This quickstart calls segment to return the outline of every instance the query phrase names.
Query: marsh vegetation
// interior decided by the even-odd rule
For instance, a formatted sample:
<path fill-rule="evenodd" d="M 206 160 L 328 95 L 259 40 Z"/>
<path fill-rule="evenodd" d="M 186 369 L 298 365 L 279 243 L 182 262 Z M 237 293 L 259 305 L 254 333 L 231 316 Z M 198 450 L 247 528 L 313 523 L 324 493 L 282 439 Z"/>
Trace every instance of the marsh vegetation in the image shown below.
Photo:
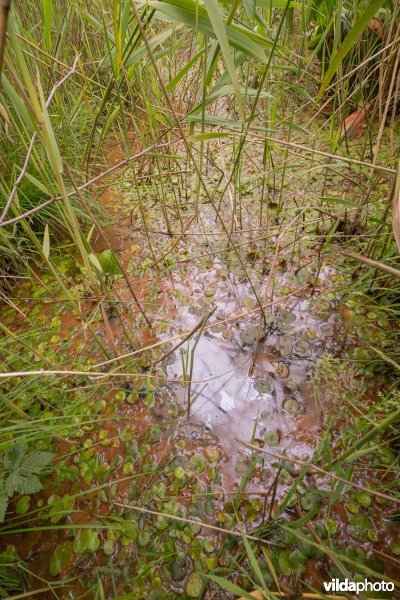
<path fill-rule="evenodd" d="M 394 1 L 177 0 L 23 1 L 0 0 L 0 523 L 0 598 L 144 599 L 327 598 L 323 583 L 338 580 L 389 582 L 395 591 L 365 592 L 361 597 L 392 598 L 399 590 L 400 536 L 399 422 L 400 222 L 399 128 L 400 106 L 400 4 Z"/>

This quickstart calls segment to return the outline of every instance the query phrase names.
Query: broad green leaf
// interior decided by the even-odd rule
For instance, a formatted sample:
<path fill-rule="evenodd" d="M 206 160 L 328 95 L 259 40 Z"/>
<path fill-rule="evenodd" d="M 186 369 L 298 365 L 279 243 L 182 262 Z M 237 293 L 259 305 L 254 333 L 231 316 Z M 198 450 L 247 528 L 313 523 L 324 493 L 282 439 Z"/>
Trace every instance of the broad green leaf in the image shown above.
<path fill-rule="evenodd" d="M 89 529 L 78 530 L 75 536 L 75 539 L 73 545 L 73 549 L 77 554 L 81 554 L 86 551 L 90 552 L 94 552 L 98 549 L 100 545 L 100 541 L 99 536 L 97 531 Z"/>
<path fill-rule="evenodd" d="M 97 270 L 101 273 L 102 271 L 102 267 L 96 255 L 92 253 L 91 253 L 88 255 L 89 259 Z"/>
<path fill-rule="evenodd" d="M 359 18 L 347 35 L 344 40 L 338 51 L 334 56 L 328 68 L 320 87 L 316 100 L 316 102 L 319 102 L 323 95 L 323 94 L 348 53 L 355 44 L 363 31 L 368 27 L 369 22 L 383 4 L 385 0 L 373 0 L 369 6 L 364 10 Z"/>
<path fill-rule="evenodd" d="M 27 449 L 27 443 L 22 443 L 13 447 L 8 451 L 3 460 L 3 463 L 6 470 L 11 471 L 16 470 L 20 465 L 24 455 Z"/>
<path fill-rule="evenodd" d="M 24 459 L 21 464 L 20 469 L 20 473 L 28 475 L 32 473 L 38 474 L 49 465 L 52 461 L 55 455 L 53 453 L 44 451 L 35 451 Z"/>
<path fill-rule="evenodd" d="M 106 249 L 100 254 L 99 254 L 97 258 L 103 273 L 111 275 L 122 275 L 122 271 L 114 255 L 110 249 Z"/>
<path fill-rule="evenodd" d="M 75 503 L 75 497 L 66 494 L 52 504 L 49 513 L 51 523 L 56 524 L 71 513 L 74 507 Z"/>
<path fill-rule="evenodd" d="M 203 588 L 203 579 L 200 573 L 194 572 L 189 575 L 189 576 L 185 586 L 185 590 L 189 597 L 194 598 L 199 598 Z"/>
<path fill-rule="evenodd" d="M 45 46 L 48 51 L 50 51 L 52 47 L 51 25 L 52 15 L 52 0 L 42 0 L 43 12 L 44 20 L 45 42 Z"/>
<path fill-rule="evenodd" d="M 156 10 L 156 16 L 170 22 L 183 23 L 197 30 L 216 40 L 216 35 L 209 17 L 205 8 L 192 0 L 170 0 L 163 2 L 153 0 L 149 0 L 148 5 Z M 228 40 L 230 45 L 238 50 L 260 62 L 267 63 L 267 58 L 261 47 L 271 47 L 272 43 L 269 39 L 243 26 L 235 24 L 230 24 L 225 27 Z"/>
<path fill-rule="evenodd" d="M 7 478 L 5 484 L 5 489 L 8 496 L 11 497 L 16 492 L 23 494 L 32 494 L 36 493 L 42 489 L 42 486 L 39 480 L 36 476 L 24 476 L 17 474 L 19 473 L 11 472 Z"/>

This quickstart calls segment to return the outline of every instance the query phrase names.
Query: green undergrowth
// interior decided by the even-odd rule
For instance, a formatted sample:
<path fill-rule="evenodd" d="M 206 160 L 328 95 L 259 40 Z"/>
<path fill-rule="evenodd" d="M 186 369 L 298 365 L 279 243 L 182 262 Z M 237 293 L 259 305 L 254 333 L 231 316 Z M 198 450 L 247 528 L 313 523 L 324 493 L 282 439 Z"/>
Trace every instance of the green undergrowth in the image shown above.
<path fill-rule="evenodd" d="M 337 306 L 344 322 L 338 356 L 326 352 L 312 369 L 315 398 L 320 398 L 322 433 L 313 455 L 302 457 L 308 468 L 285 459 L 279 436 L 267 431 L 264 438 L 253 438 L 254 449 L 240 452 L 237 461 L 237 483 L 228 495 L 223 480 L 227 456 L 212 436 L 198 442 L 184 434 L 184 408 L 177 403 L 163 382 L 166 373 L 152 365 L 162 355 L 158 349 L 130 359 L 123 370 L 141 377 L 132 385 L 122 377 L 96 381 L 83 374 L 103 359 L 96 345 L 82 335 L 82 321 L 70 309 L 60 287 L 47 275 L 21 284 L 10 308 L 2 308 L 2 324 L 18 337 L 2 336 L 3 372 L 52 369 L 52 363 L 83 373 L 72 377 L 52 376 L 8 377 L 2 387 L 2 424 L 1 461 L 4 511 L 1 583 L 5 594 L 40 587 L 43 580 L 60 595 L 70 590 L 75 597 L 154 598 L 234 597 L 237 590 L 276 590 L 276 581 L 294 590 L 321 590 L 321 581 L 346 575 L 352 580 L 395 578 L 395 561 L 400 552 L 395 504 L 389 499 L 397 493 L 399 483 L 397 449 L 399 402 L 396 372 L 384 356 L 393 346 L 392 307 L 378 298 L 373 300 L 349 288 L 349 275 L 344 266 L 314 303 L 319 314 L 327 318 Z M 69 288 L 79 301 L 90 301 L 91 291 L 74 257 L 64 258 L 61 251 L 58 266 Z M 18 540 L 34 527 L 39 538 L 29 556 Z M 291 332 L 290 313 L 278 309 L 277 317 L 284 332 Z M 262 275 L 260 257 L 247 265 L 253 275 Z M 314 274 L 312 267 L 295 280 L 297 287 Z M 168 273 L 182 254 L 178 248 L 165 268 Z M 276 293 L 289 293 L 292 283 L 276 286 Z M 143 276 L 151 271 L 150 259 L 140 266 Z M 36 555 L 47 565 L 44 570 L 35 570 Z M 175 298 L 181 306 L 188 302 L 181 291 Z M 257 447 L 284 457 L 271 459 Z M 102 330 L 102 320 L 91 315 L 92 323 Z M 311 473 L 314 464 L 331 474 Z M 166 331 L 162 317 L 156 322 L 160 332 Z M 229 268 L 233 274 L 238 267 L 230 258 Z M 341 477 L 364 489 L 336 480 Z M 284 359 L 287 351 L 281 342 L 280 351 Z"/>
<path fill-rule="evenodd" d="M 333 578 L 399 582 L 399 348 L 400 288 L 384 266 L 397 268 L 398 250 L 393 233 L 392 211 L 400 140 L 398 126 L 398 5 L 390 1 L 339 3 L 328 0 L 311 2 L 184 0 L 140 3 L 126 0 L 64 3 L 13 2 L 7 29 L 0 18 L 0 39 L 6 40 L 0 87 L 0 214 L 12 198 L 4 219 L 18 220 L 0 227 L 0 429 L 0 596 L 119 600 L 271 598 L 323 592 L 323 582 Z M 224 428 L 218 434 L 196 410 L 218 378 L 223 361 L 241 384 L 234 395 L 214 387 L 211 400 L 218 413 L 243 418 L 244 440 Z M 355 110 L 365 119 L 360 138 L 340 140 L 344 121 Z M 18 221 L 19 217 L 56 195 L 60 200 Z M 120 170 L 104 174 L 111 165 L 144 151 Z M 203 360 L 205 376 L 192 375 Z M 186 325 L 196 320 L 196 327 L 187 336 Z M 380 262 L 369 267 L 359 256 Z"/>

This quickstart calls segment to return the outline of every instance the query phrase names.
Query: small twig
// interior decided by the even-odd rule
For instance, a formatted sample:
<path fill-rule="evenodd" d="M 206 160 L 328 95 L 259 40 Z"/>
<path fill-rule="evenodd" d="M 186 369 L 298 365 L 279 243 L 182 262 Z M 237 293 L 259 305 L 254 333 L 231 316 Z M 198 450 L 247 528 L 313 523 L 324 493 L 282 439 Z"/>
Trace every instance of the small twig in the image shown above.
<path fill-rule="evenodd" d="M 229 530 L 198 521 L 193 519 L 180 517 L 179 516 L 160 512 L 133 505 L 125 504 L 117 502 L 112 502 L 114 505 L 144 513 L 156 516 L 162 516 L 169 519 L 191 524 L 200 525 L 205 528 L 213 530 L 217 532 L 230 535 L 241 538 L 244 537 L 250 540 L 259 542 L 260 544 L 267 545 L 272 545 L 277 547 L 281 547 L 281 545 L 246 533 Z"/>
<path fill-rule="evenodd" d="M 165 354 L 161 358 L 154 362 L 154 365 L 158 364 L 166 359 L 172 354 L 189 339 L 200 329 L 203 331 L 206 322 L 211 315 L 215 310 L 215 309 L 210 313 L 202 317 L 192 330 L 185 334 L 181 341 Z M 165 345 L 165 341 L 161 343 Z M 162 345 L 161 344 L 156 345 Z"/>
<path fill-rule="evenodd" d="M 342 250 L 341 254 L 347 257 L 352 258 L 370 267 L 390 274 L 397 278 L 400 278 L 400 270 L 394 268 L 390 266 L 380 262 L 374 260 L 359 254 L 351 252 L 346 250 Z"/>
<path fill-rule="evenodd" d="M 201 325 L 195 341 L 191 350 L 190 361 L 190 366 L 189 377 L 187 381 L 188 383 L 188 395 L 187 412 L 187 416 L 188 420 L 190 419 L 191 401 L 191 386 L 194 364 L 194 356 L 196 348 L 204 329 L 206 323 L 215 311 L 216 307 L 209 312 L 203 317 Z"/>
<path fill-rule="evenodd" d="M 37 132 L 35 132 L 32 137 L 30 142 L 25 160 L 18 177 L 16 180 L 0 217 L 0 225 L 2 224 L 6 216 L 13 201 L 15 195 L 28 167 L 37 135 Z"/>
<path fill-rule="evenodd" d="M 271 520 L 273 509 L 274 504 L 276 496 L 278 483 L 278 479 L 282 468 L 280 465 L 279 467 L 272 485 L 272 496 L 270 504 L 270 508 L 268 517 L 268 521 Z"/>

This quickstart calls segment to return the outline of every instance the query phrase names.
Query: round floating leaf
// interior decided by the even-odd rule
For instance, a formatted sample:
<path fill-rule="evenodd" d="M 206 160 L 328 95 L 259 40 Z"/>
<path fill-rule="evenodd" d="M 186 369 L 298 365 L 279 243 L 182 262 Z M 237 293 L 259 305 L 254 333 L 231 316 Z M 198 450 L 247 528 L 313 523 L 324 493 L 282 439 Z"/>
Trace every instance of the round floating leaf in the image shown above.
<path fill-rule="evenodd" d="M 362 513 L 356 514 L 349 514 L 349 521 L 350 525 L 349 529 L 351 534 L 353 538 L 362 543 L 363 543 L 369 540 L 368 532 L 371 528 L 371 524 L 368 518 Z"/>
<path fill-rule="evenodd" d="M 389 546 L 392 553 L 397 556 L 400 556 L 400 543 L 396 542 L 397 541 L 392 541 Z"/>
<path fill-rule="evenodd" d="M 290 551 L 286 549 L 281 552 L 280 551 L 278 562 L 279 562 L 279 566 L 282 572 L 285 576 L 289 576 L 292 572 L 292 568 L 290 558 Z"/>
<path fill-rule="evenodd" d="M 193 455 L 189 460 L 186 466 L 186 470 L 189 475 L 193 475 L 200 474 L 204 471 L 205 467 L 205 462 L 204 458 L 200 455 Z"/>
<path fill-rule="evenodd" d="M 297 415 L 303 412 L 303 408 L 302 406 L 297 400 L 293 399 L 289 399 L 284 402 L 283 407 L 286 412 L 293 415 Z"/>
<path fill-rule="evenodd" d="M 354 503 L 347 503 L 346 506 L 346 510 L 351 513 L 354 514 L 356 514 L 360 512 L 360 510 L 359 506 Z"/>
<path fill-rule="evenodd" d="M 90 552 L 94 552 L 98 549 L 100 545 L 100 541 L 99 536 L 97 531 L 92 530 L 88 529 L 78 530 L 75 539 L 73 543 L 73 549 L 77 554 L 81 554 L 86 551 Z"/>
<path fill-rule="evenodd" d="M 236 471 L 239 476 L 244 476 L 247 472 L 249 468 L 250 464 L 250 458 L 246 455 L 239 455 L 237 459 L 236 466 Z"/>
<path fill-rule="evenodd" d="M 316 493 L 312 491 L 307 492 L 301 496 L 301 504 L 304 510 L 308 511 L 312 510 L 316 510 L 320 506 L 321 502 L 321 500 L 320 496 Z"/>
<path fill-rule="evenodd" d="M 290 565 L 294 572 L 297 573 L 303 573 L 305 572 L 305 568 L 304 563 L 306 559 L 306 558 L 300 550 L 296 549 L 291 552 L 289 557 Z"/>
<path fill-rule="evenodd" d="M 296 320 L 296 317 L 294 313 L 289 311 L 283 311 L 279 317 L 277 324 L 280 329 L 284 331 L 290 329 L 294 324 Z"/>
<path fill-rule="evenodd" d="M 305 537 L 310 540 L 310 544 L 306 541 L 302 539 L 298 539 L 296 542 L 298 546 L 302 553 L 303 554 L 309 559 L 314 557 L 317 551 L 317 549 L 311 544 L 314 540 L 308 533 Z"/>
<path fill-rule="evenodd" d="M 138 392 L 136 391 L 131 391 L 126 397 L 126 401 L 130 404 L 134 404 L 137 402 L 138 398 Z"/>
<path fill-rule="evenodd" d="M 288 470 L 284 469 L 282 469 L 279 474 L 278 481 L 283 484 L 288 484 L 288 485 L 292 483 L 293 479 L 292 475 L 290 474 Z"/>
<path fill-rule="evenodd" d="M 22 515 L 28 512 L 30 505 L 31 501 L 31 497 L 28 495 L 24 495 L 17 501 L 15 509 L 15 513 L 18 515 Z"/>
<path fill-rule="evenodd" d="M 309 353 L 310 347 L 309 343 L 303 340 L 297 340 L 295 344 L 294 349 L 296 353 L 300 356 L 305 356 Z"/>
<path fill-rule="evenodd" d="M 105 554 L 109 556 L 113 554 L 115 551 L 115 541 L 110 539 L 108 539 L 104 542 L 103 546 L 103 550 Z"/>
<path fill-rule="evenodd" d="M 361 565 L 365 565 L 367 560 L 367 557 L 365 553 L 360 549 L 352 547 L 348 547 L 345 551 L 346 556 L 352 561 Z"/>
<path fill-rule="evenodd" d="M 263 394 L 271 395 L 272 391 L 272 386 L 271 382 L 267 379 L 263 378 L 257 378 L 254 384 L 254 389 L 260 393 Z"/>
<path fill-rule="evenodd" d="M 291 354 L 293 347 L 293 341 L 291 337 L 287 336 L 280 336 L 277 341 L 276 346 L 277 350 L 279 351 L 282 356 L 286 356 L 290 354 Z"/>
<path fill-rule="evenodd" d="M 198 573 L 194 572 L 189 575 L 185 588 L 186 592 L 190 598 L 198 598 L 202 592 L 203 584 L 202 576 Z"/>
<path fill-rule="evenodd" d="M 171 575 L 173 580 L 176 581 L 181 581 L 185 578 L 187 570 L 186 563 L 187 562 L 183 559 L 174 560 L 170 568 L 171 570 Z"/>
<path fill-rule="evenodd" d="M 272 446 L 270 447 L 278 446 L 280 442 L 280 436 L 278 431 L 270 431 L 265 434 L 265 438 L 264 438 L 267 445 Z"/>
<path fill-rule="evenodd" d="M 325 539 L 327 536 L 327 531 L 325 526 L 324 523 L 320 522 L 321 521 L 316 521 L 314 525 L 315 530 L 318 535 L 321 539 Z"/>
<path fill-rule="evenodd" d="M 185 476 L 185 470 L 180 466 L 178 466 L 174 471 L 174 477 L 179 480 L 183 479 Z"/>
<path fill-rule="evenodd" d="M 212 464 L 217 464 L 219 461 L 221 457 L 221 451 L 219 447 L 217 446 L 207 446 L 207 447 L 204 452 L 204 455 L 208 462 Z"/>
<path fill-rule="evenodd" d="M 329 301 L 322 299 L 318 301 L 318 309 L 323 312 L 331 310 L 331 305 Z"/>
<path fill-rule="evenodd" d="M 151 534 L 148 530 L 140 531 L 138 535 L 137 542 L 139 547 L 142 548 L 146 547 L 149 543 L 151 538 Z"/>
<path fill-rule="evenodd" d="M 325 524 L 326 529 L 329 535 L 334 535 L 338 532 L 339 528 L 337 522 L 332 519 L 328 518 Z"/>
<path fill-rule="evenodd" d="M 287 366 L 284 362 L 279 362 L 277 367 L 275 370 L 275 375 L 277 378 L 284 379 L 288 377 L 290 372 L 289 368 L 288 364 Z"/>
<path fill-rule="evenodd" d="M 240 332 L 240 338 L 244 345 L 250 345 L 254 344 L 257 339 L 258 335 L 258 326 L 252 326 L 252 327 L 245 329 Z"/>
<path fill-rule="evenodd" d="M 190 523 L 188 526 L 191 532 L 196 535 L 199 533 L 200 533 L 202 526 L 201 522 L 197 523 Z"/>
<path fill-rule="evenodd" d="M 376 572 L 380 573 L 384 573 L 385 569 L 385 566 L 381 558 L 376 555 L 371 555 L 367 560 L 367 565 L 368 567 Z"/>
<path fill-rule="evenodd" d="M 362 507 L 367 508 L 371 505 L 372 501 L 372 499 L 370 495 L 365 492 L 359 492 L 361 493 L 357 493 L 356 498 L 357 501 Z"/>
<path fill-rule="evenodd" d="M 318 337 L 318 333 L 314 329 L 308 328 L 306 328 L 304 334 L 305 332 L 305 336 L 308 340 L 313 341 L 317 339 Z"/>
<path fill-rule="evenodd" d="M 56 551 L 54 551 L 50 560 L 50 571 L 51 575 L 55 577 L 68 567 L 71 561 L 72 557 L 72 552 L 71 543 L 67 542 L 57 546 Z"/>

